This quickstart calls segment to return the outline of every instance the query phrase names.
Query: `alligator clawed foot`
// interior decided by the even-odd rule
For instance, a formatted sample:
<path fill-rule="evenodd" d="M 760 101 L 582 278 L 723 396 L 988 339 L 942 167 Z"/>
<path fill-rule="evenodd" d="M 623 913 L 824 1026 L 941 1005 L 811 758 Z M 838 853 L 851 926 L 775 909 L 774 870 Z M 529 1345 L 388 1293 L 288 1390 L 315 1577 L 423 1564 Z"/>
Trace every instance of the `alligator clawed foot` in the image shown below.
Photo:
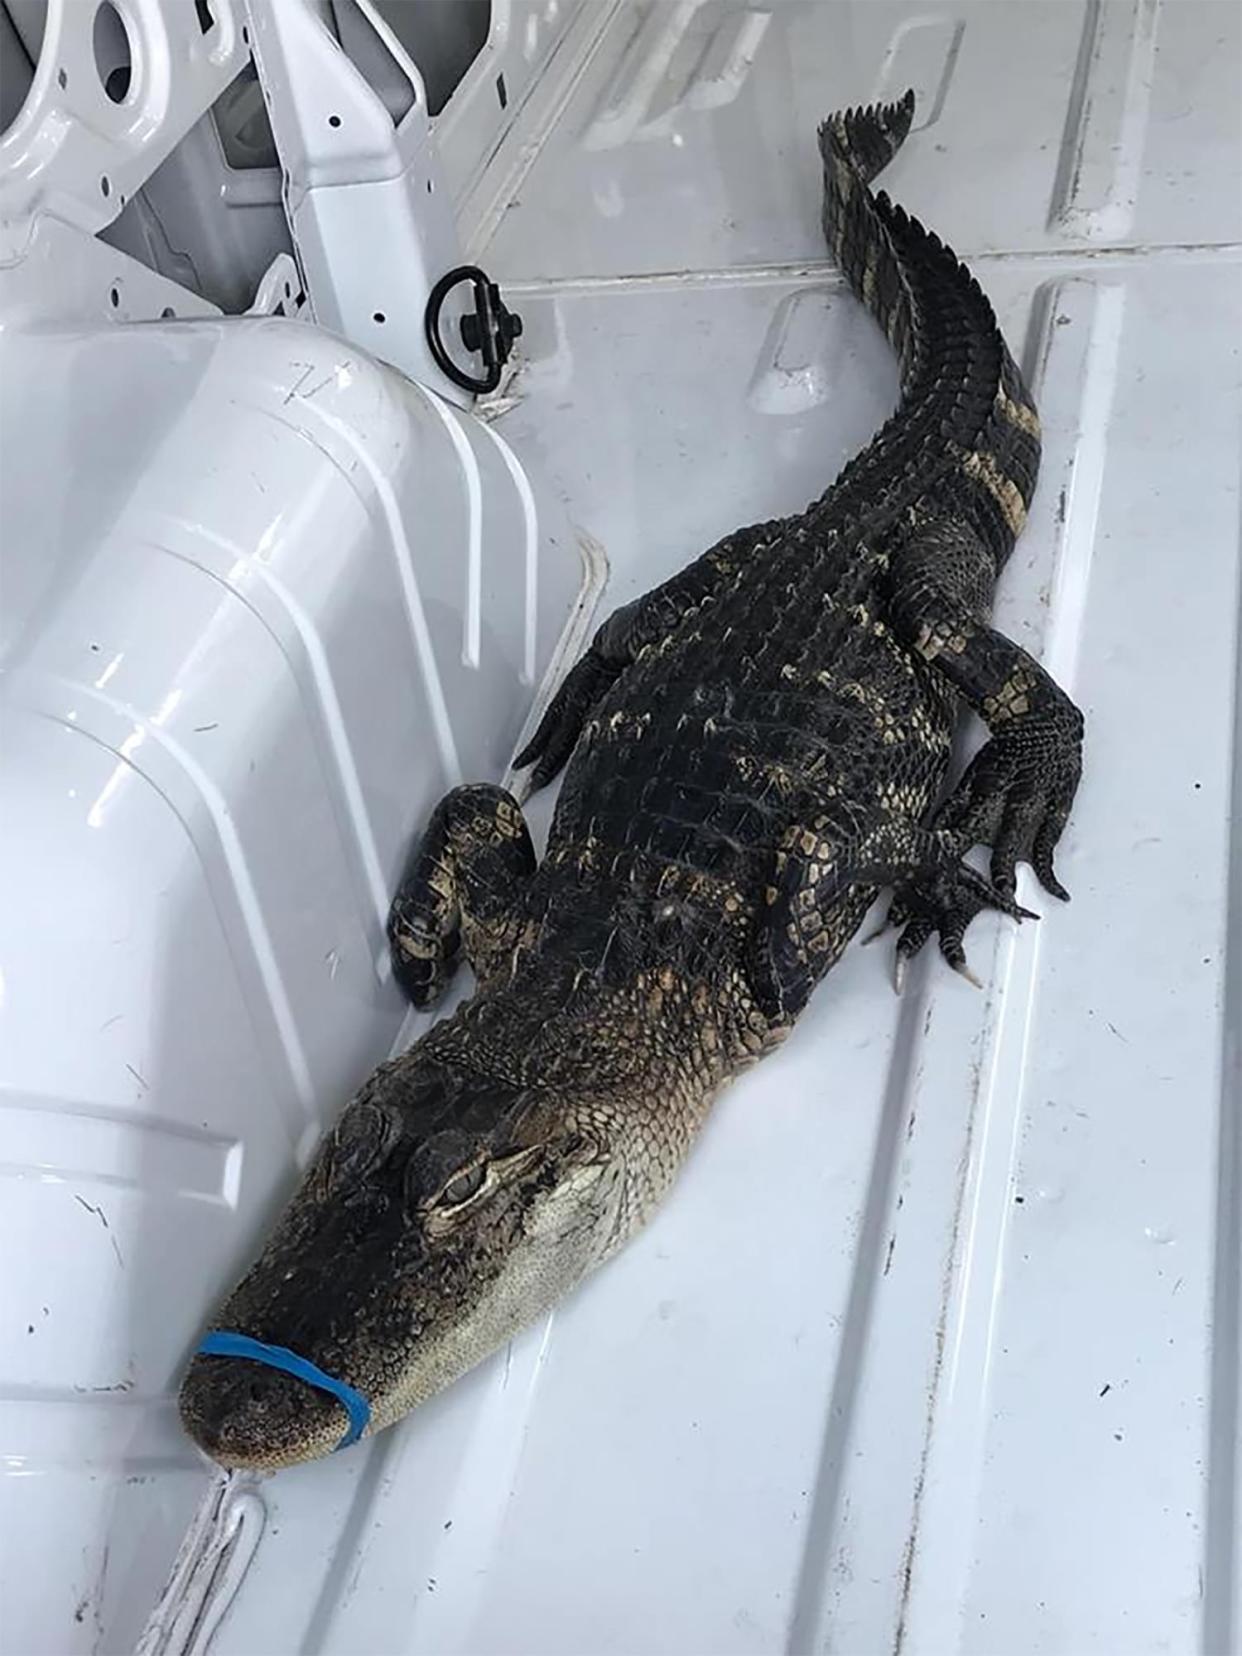
<path fill-rule="evenodd" d="M 1055 872 L 1054 853 L 1062 836 L 1081 774 L 1082 716 L 1058 691 L 1049 707 L 1003 725 L 976 755 L 955 790 L 937 814 L 936 826 L 953 835 L 964 848 L 980 843 L 991 848 L 991 878 L 995 889 L 1013 894 L 1018 863 L 1029 862 L 1045 891 L 1065 902 L 1070 896 Z"/>
<path fill-rule="evenodd" d="M 990 882 L 964 863 L 951 868 L 938 868 L 919 875 L 897 888 L 885 918 L 863 941 L 868 943 L 894 929 L 899 932 L 895 954 L 893 980 L 895 992 L 902 993 L 909 962 L 934 934 L 938 935 L 940 952 L 947 965 L 978 989 L 983 985 L 966 960 L 962 939 L 971 921 L 986 908 L 995 909 L 1015 919 L 1039 919 L 1035 913 L 1019 905 L 1011 895 Z"/>

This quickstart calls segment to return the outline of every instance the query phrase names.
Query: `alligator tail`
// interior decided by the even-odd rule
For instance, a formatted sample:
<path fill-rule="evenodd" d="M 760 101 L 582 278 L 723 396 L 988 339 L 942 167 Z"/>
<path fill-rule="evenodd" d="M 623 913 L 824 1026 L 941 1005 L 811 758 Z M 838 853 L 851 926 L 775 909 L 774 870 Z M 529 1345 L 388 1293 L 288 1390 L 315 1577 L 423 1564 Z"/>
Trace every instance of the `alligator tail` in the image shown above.
<path fill-rule="evenodd" d="M 896 102 L 843 111 L 830 116 L 819 129 L 819 144 L 824 166 L 824 228 L 830 251 L 855 292 L 882 327 L 901 360 L 904 382 L 911 374 L 916 337 L 914 297 L 888 222 L 887 199 L 873 196 L 869 186 L 878 173 L 893 159 L 910 131 L 916 104 L 912 89 Z"/>
<path fill-rule="evenodd" d="M 844 161 L 863 182 L 869 184 L 895 156 L 910 131 L 915 110 L 915 94 L 911 88 L 899 101 L 884 105 L 874 105 L 855 110 L 851 109 L 831 115 L 819 128 L 820 149 L 826 163 L 834 156 Z"/>
<path fill-rule="evenodd" d="M 979 499 L 975 516 L 999 568 L 1029 508 L 1039 464 L 1039 427 L 1034 405 L 1001 335 L 992 306 L 972 275 L 941 240 L 870 184 L 897 152 L 911 129 L 916 100 L 910 91 L 898 102 L 833 114 L 819 130 L 824 172 L 824 228 L 831 252 L 854 292 L 882 328 L 900 361 L 902 399 L 897 412 L 868 448 L 852 460 L 822 500 L 840 514 L 874 509 L 877 497 L 895 491 L 911 499 L 923 490 L 923 512 L 931 511 L 931 480 L 944 469 L 946 453 L 964 457 L 950 475 L 960 516 L 960 496 Z"/>

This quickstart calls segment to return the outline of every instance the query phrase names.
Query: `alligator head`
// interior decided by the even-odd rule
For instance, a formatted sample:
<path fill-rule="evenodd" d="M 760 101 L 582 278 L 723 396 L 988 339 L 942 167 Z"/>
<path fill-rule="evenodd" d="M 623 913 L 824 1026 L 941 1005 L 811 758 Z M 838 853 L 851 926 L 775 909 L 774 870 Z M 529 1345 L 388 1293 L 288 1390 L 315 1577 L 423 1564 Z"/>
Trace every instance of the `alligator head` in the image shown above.
<path fill-rule="evenodd" d="M 620 1155 L 610 1143 L 610 1112 L 438 1063 L 416 1049 L 373 1075 L 327 1136 L 260 1257 L 220 1309 L 211 1326 L 288 1350 L 362 1395 L 370 1409 L 369 1431 L 379 1430 L 456 1378 L 554 1303 L 608 1252 L 619 1236 L 625 1180 Z M 339 1445 L 348 1425 L 346 1409 L 332 1394 L 287 1372 L 242 1357 L 198 1354 L 192 1361 L 181 1390 L 181 1418 L 193 1439 L 222 1466 L 273 1469 L 322 1456 Z"/>

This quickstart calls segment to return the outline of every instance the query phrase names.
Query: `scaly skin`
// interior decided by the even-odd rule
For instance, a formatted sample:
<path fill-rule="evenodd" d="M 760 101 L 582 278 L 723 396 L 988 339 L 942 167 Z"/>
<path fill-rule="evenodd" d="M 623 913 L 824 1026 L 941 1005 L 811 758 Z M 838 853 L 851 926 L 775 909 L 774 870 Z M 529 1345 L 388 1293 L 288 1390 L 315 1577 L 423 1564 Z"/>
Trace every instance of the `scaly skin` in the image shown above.
<path fill-rule="evenodd" d="M 611 617 L 564 684 L 521 759 L 540 786 L 569 761 L 544 860 L 538 868 L 517 803 L 495 786 L 458 789 L 442 803 L 411 863 L 389 920 L 396 973 L 418 1005 L 435 1002 L 463 950 L 478 979 L 477 994 L 399 1059 L 380 1068 L 341 1116 L 262 1254 L 212 1324 L 291 1348 L 366 1395 L 376 1431 L 456 1377 L 557 1300 L 640 1226 L 670 1185 L 719 1087 L 783 1038 L 882 887 L 893 886 L 900 961 L 938 932 L 944 958 L 963 971 L 962 932 L 986 905 L 1014 914 L 1014 865 L 1026 857 L 1048 889 L 1062 895 L 1051 861 L 1079 779 L 1082 717 L 1036 662 L 987 624 L 994 581 L 1026 517 L 1039 463 L 1038 418 L 985 298 L 955 257 L 869 184 L 909 131 L 913 97 L 900 104 L 831 119 L 821 131 L 828 245 L 902 360 L 902 405 L 874 441 L 803 515 L 737 532 L 658 590 Z M 346 1428 L 342 1406 L 290 1376 L 235 1358 L 196 1356 L 183 1386 L 182 1414 L 190 1434 L 223 1465 L 273 1468 L 327 1453 Z M 938 812 L 954 720 L 963 701 L 983 716 L 992 736 Z M 990 884 L 960 860 L 976 842 L 993 848 Z"/>

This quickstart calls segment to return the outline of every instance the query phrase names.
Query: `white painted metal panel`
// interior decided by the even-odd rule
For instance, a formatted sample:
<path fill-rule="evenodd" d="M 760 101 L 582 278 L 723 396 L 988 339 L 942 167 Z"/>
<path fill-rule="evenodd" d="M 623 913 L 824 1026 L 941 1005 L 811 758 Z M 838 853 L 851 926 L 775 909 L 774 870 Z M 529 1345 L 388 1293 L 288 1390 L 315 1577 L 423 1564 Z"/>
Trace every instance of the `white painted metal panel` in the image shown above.
<path fill-rule="evenodd" d="M 511 277 L 593 277 L 822 262 L 821 185 L 813 131 L 828 110 L 916 90 L 920 101 L 912 140 L 885 175 L 884 187 L 925 214 L 960 253 L 1054 250 L 1078 243 L 1146 246 L 1242 240 L 1242 157 L 1235 129 L 1242 14 L 1231 0 L 1037 0 L 1026 4 L 973 0 L 928 10 L 901 0 L 788 0 L 765 6 L 710 0 L 626 4 L 582 79 L 530 182 L 503 220 L 490 257 Z"/>

